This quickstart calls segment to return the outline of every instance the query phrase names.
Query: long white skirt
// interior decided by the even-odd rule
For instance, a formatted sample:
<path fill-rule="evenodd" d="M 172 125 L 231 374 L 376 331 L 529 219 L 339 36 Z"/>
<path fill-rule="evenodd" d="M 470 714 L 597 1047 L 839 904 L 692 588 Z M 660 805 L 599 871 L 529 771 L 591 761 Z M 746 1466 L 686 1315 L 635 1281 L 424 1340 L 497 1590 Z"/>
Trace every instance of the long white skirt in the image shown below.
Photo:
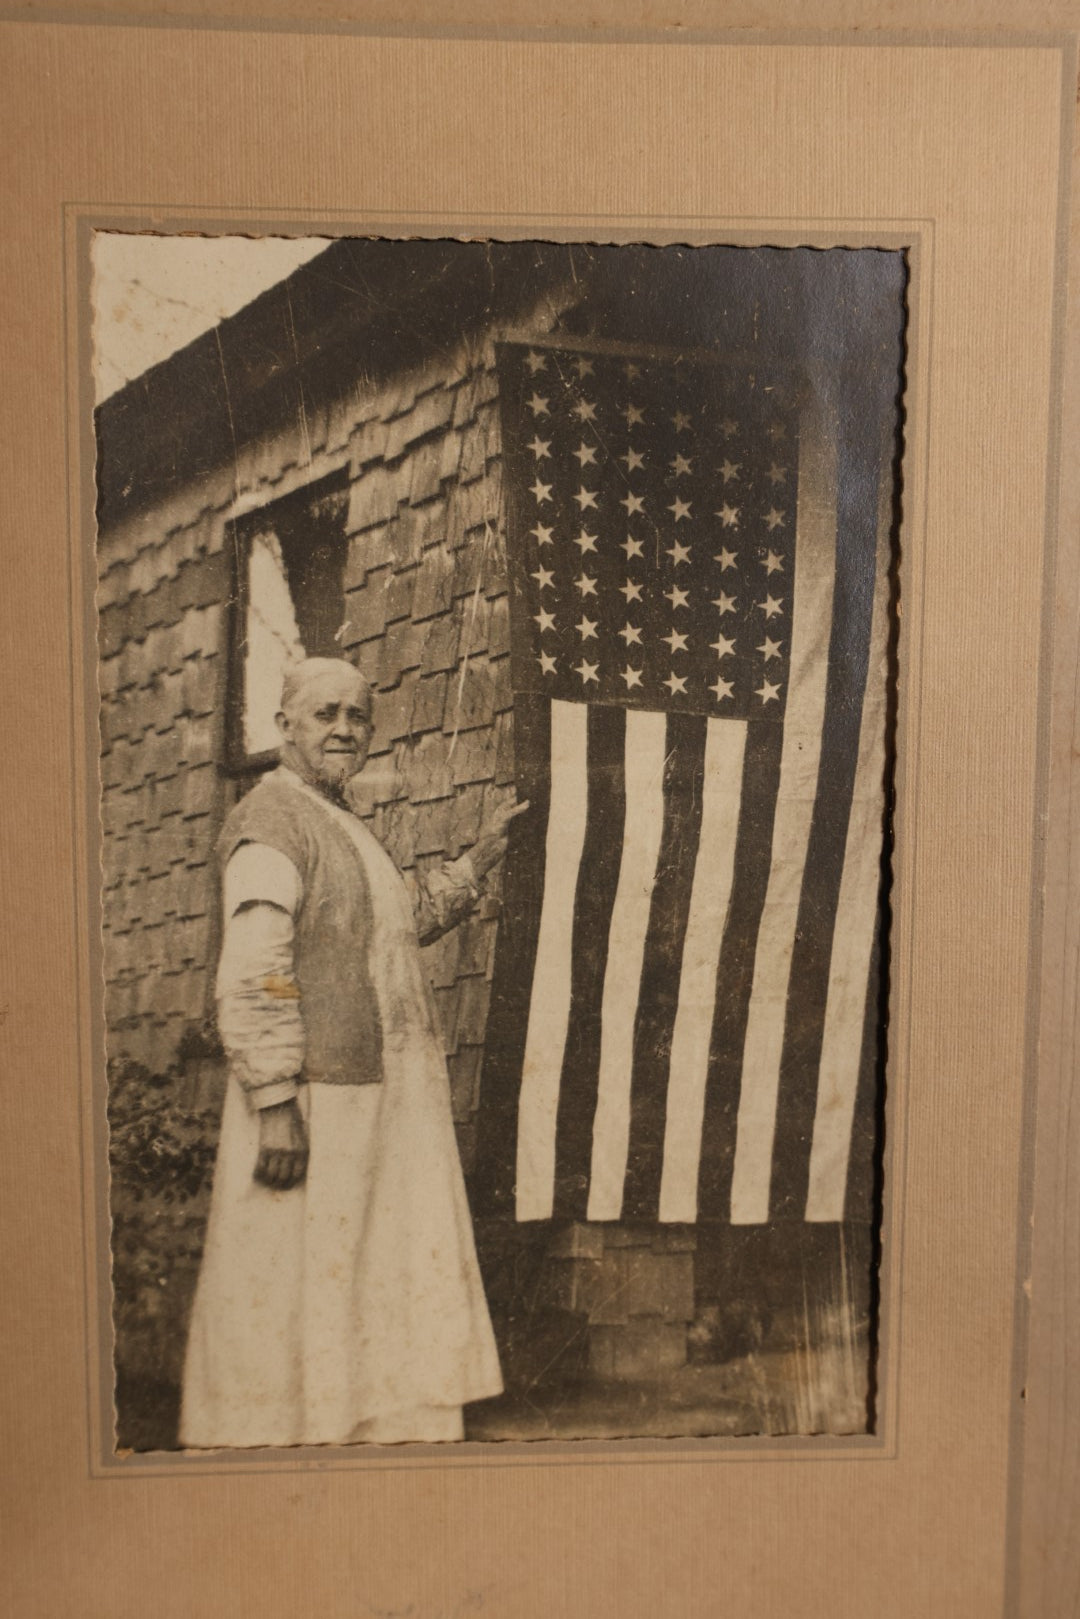
<path fill-rule="evenodd" d="M 268 1446 L 461 1437 L 461 1405 L 502 1391 L 498 1359 L 476 1257 L 441 1056 L 434 1062 L 429 1041 L 419 1038 L 411 1048 L 387 1052 L 388 1067 L 408 1082 L 358 1086 L 315 1084 L 303 1088 L 311 1148 L 306 1182 L 286 1192 L 272 1191 L 253 1181 L 260 1125 L 235 1080 L 228 1087 L 203 1260 L 192 1314 L 183 1388 L 180 1444 L 195 1448 Z"/>

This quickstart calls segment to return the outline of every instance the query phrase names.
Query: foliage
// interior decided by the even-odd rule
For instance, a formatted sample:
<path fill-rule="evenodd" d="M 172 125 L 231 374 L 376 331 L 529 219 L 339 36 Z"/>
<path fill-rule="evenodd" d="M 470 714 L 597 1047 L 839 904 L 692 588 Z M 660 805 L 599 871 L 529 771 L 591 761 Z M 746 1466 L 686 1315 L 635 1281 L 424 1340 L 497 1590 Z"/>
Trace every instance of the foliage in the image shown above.
<path fill-rule="evenodd" d="M 124 1062 L 111 1069 L 109 1084 L 110 1166 L 113 1183 L 113 1200 L 128 1198 L 137 1203 L 150 1196 L 167 1204 L 190 1201 L 202 1191 L 209 1181 L 214 1159 L 214 1144 L 204 1116 L 182 1109 L 175 1100 L 176 1074 L 154 1075 L 136 1062 Z"/>

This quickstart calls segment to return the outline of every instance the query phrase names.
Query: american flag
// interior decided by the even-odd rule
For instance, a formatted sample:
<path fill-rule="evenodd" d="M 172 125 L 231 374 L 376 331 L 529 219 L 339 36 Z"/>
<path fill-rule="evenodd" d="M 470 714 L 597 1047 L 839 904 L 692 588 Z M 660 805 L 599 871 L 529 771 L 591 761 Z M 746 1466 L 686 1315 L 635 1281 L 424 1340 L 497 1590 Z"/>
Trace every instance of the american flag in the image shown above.
<path fill-rule="evenodd" d="M 837 463 L 879 423 L 839 433 L 804 382 L 706 358 L 504 344 L 499 359 L 511 591 L 511 653 L 518 790 L 532 808 L 515 826 L 507 867 L 482 1084 L 476 1187 L 481 1211 L 512 1210 L 517 1219 L 827 1221 L 845 1218 L 854 1135 L 865 1155 L 872 1135 L 884 783 L 890 486 L 887 453 L 871 455 L 876 490 Z"/>

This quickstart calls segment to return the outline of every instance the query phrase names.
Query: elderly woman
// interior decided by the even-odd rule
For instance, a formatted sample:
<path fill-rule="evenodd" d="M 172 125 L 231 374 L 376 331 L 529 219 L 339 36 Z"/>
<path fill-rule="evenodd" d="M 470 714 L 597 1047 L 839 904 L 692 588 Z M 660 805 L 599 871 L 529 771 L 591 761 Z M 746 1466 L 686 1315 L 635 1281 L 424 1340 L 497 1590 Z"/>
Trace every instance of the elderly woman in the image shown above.
<path fill-rule="evenodd" d="M 222 831 L 223 939 L 217 982 L 219 1028 L 231 1064 L 208 1228 L 187 1347 L 180 1438 L 188 1448 L 461 1439 L 463 1404 L 501 1391 L 500 1369 L 476 1257 L 452 1120 L 445 1058 L 418 945 L 459 922 L 477 903 L 477 881 L 503 856 L 508 820 L 526 806 L 503 805 L 486 823 L 472 852 L 417 880 L 412 895 L 388 856 L 348 805 L 344 787 L 365 763 L 372 733 L 370 689 L 347 661 L 311 658 L 289 671 L 280 703 L 281 763 L 234 808 Z"/>

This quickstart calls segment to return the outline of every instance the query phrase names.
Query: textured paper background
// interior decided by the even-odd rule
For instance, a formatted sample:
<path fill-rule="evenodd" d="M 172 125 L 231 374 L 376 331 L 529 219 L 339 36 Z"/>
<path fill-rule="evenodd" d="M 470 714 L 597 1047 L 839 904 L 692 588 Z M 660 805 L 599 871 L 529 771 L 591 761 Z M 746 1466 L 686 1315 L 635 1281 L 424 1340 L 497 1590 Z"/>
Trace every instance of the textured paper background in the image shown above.
<path fill-rule="evenodd" d="M 21 1615 L 263 1614 L 575 1616 L 683 1613 L 981 1616 L 1003 1610 L 1011 1446 L 1019 1400 L 1013 1356 L 1031 976 L 1037 957 L 1038 826 L 1048 731 L 1039 722 L 1063 79 L 1073 68 L 1059 41 L 982 44 L 582 44 L 10 24 L 4 25 L 6 191 L 5 584 L 9 660 L 3 858 L 8 900 L 0 1013 L 7 1116 L 4 1203 L 9 1308 L 2 1389 L 7 1437 L 8 1611 Z M 917 250 L 904 490 L 900 812 L 896 870 L 884 1435 L 877 1446 L 730 1451 L 612 1447 L 603 1452 L 193 1476 L 101 1475 L 93 1279 L 84 1272 L 94 1236 L 90 929 L 84 895 L 92 863 L 82 740 L 87 720 L 80 569 L 87 462 L 74 363 L 80 351 L 79 250 L 87 219 L 148 227 L 541 233 L 769 242 L 908 241 Z M 1016 1611 L 1055 1614 L 1068 1572 Z"/>

